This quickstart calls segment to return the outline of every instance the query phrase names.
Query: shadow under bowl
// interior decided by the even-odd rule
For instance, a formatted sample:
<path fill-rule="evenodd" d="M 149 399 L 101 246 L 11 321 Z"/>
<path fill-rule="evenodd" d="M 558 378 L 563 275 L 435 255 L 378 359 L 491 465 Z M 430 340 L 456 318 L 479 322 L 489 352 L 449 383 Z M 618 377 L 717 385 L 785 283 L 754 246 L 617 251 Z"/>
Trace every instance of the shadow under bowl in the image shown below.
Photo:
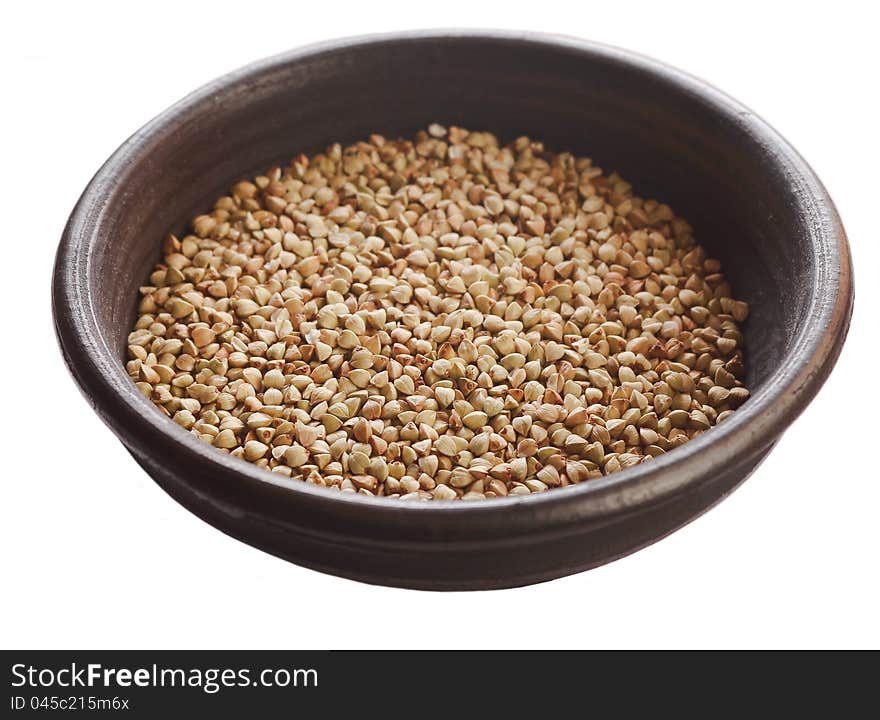
<path fill-rule="evenodd" d="M 744 480 L 821 387 L 836 360 L 848 328 L 853 299 L 851 263 L 844 231 L 830 198 L 812 171 L 784 139 L 746 108 L 705 83 L 662 64 L 628 52 L 569 38 L 518 33 L 458 31 L 413 33 L 340 40 L 293 51 L 254 64 L 210 83 L 159 115 L 125 142 L 96 174 L 71 215 L 58 250 L 53 285 L 55 327 L 67 366 L 94 409 L 159 485 L 195 514 L 236 538 L 301 565 L 368 582 L 428 589 L 486 589 L 533 583 L 588 569 L 639 549 L 678 528 L 717 502 Z M 694 226 L 697 240 L 721 261 L 737 297 L 750 302 L 751 315 L 744 328 L 750 398 L 728 421 L 664 456 L 597 481 L 535 495 L 464 503 L 409 503 L 345 494 L 282 478 L 212 449 L 165 417 L 140 394 L 125 372 L 126 338 L 136 316 L 138 290 L 159 258 L 162 238 L 210 205 L 235 182 L 335 142 L 350 142 L 377 132 L 388 136 L 409 135 L 433 122 L 491 130 L 504 141 L 525 133 L 551 148 L 587 155 L 607 171 L 618 170 L 640 196 L 664 200 Z"/>

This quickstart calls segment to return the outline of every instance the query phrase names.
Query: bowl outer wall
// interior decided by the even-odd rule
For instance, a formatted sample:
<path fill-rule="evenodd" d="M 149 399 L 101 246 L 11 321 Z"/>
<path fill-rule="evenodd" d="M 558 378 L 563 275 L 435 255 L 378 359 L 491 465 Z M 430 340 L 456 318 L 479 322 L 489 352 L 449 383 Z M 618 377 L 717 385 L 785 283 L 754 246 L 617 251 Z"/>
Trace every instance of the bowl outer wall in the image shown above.
<path fill-rule="evenodd" d="M 151 121 L 124 143 L 95 175 L 71 215 L 59 246 L 53 284 L 53 307 L 58 338 L 69 369 L 97 413 L 154 475 L 164 467 L 163 486 L 177 496 L 192 494 L 186 504 L 204 516 L 212 509 L 227 516 L 258 518 L 341 545 L 432 552 L 442 546 L 444 552 L 511 548 L 572 536 L 623 521 L 687 495 L 699 495 L 701 485 L 715 486 L 717 477 L 728 479 L 714 490 L 719 497 L 744 476 L 814 396 L 832 368 L 848 329 L 853 297 L 851 262 L 843 228 L 830 198 L 807 164 L 776 132 L 742 105 L 699 80 L 652 60 L 628 52 L 580 40 L 531 34 L 476 31 L 433 31 L 340 40 L 300 49 L 258 62 L 206 85 Z M 435 40 L 449 37 L 561 47 L 649 73 L 683 92 L 693 94 L 741 127 L 781 168 L 800 200 L 799 209 L 810 229 L 809 242 L 815 252 L 815 277 L 807 296 L 809 324 L 805 325 L 772 375 L 728 421 L 674 451 L 647 463 L 587 484 L 536 495 L 468 503 L 395 503 L 379 498 L 345 495 L 274 476 L 244 462 L 218 452 L 159 414 L 135 388 L 101 330 L 93 309 L 94 265 L 90 253 L 108 212 L 124 198 L 125 180 L 136 164 L 132 160 L 146 155 L 215 95 L 259 80 L 265 73 L 322 53 L 338 53 L 352 47 Z"/>

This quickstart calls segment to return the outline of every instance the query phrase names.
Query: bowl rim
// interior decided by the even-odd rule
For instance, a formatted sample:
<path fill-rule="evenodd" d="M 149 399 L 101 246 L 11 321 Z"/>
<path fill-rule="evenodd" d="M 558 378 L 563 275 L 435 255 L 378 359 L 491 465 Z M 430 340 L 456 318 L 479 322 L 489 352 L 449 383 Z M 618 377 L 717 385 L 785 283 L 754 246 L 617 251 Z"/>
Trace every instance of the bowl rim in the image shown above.
<path fill-rule="evenodd" d="M 508 526 L 542 513 L 558 523 L 603 518 L 666 499 L 695 487 L 708 471 L 733 465 L 768 448 L 817 393 L 836 361 L 848 329 L 853 300 L 852 264 L 845 233 L 832 199 L 807 163 L 779 133 L 745 106 L 701 79 L 644 55 L 608 45 L 569 36 L 521 31 L 455 29 L 409 31 L 355 36 L 314 43 L 256 61 L 205 84 L 153 118 L 124 142 L 97 171 L 72 211 L 60 241 L 53 274 L 52 303 L 55 328 L 62 354 L 74 379 L 95 410 L 127 446 L 149 456 L 166 451 L 200 464 L 207 475 L 236 475 L 248 492 L 329 508 L 354 508 L 366 521 L 394 519 L 395 524 L 419 529 L 424 521 L 436 522 L 465 517 Z M 816 263 L 816 276 L 806 299 L 805 322 L 776 369 L 728 420 L 667 454 L 597 480 L 533 495 L 485 499 L 478 502 L 395 502 L 386 498 L 344 493 L 277 475 L 216 450 L 170 420 L 139 392 L 103 336 L 92 308 L 90 251 L 100 234 L 103 215 L 120 197 L 127 171 L 150 151 L 150 147 L 212 97 L 291 64 L 362 47 L 449 39 L 518 44 L 577 53 L 646 73 L 681 92 L 694 97 L 738 127 L 781 168 L 798 199 L 798 211 L 809 230 L 807 239 Z"/>

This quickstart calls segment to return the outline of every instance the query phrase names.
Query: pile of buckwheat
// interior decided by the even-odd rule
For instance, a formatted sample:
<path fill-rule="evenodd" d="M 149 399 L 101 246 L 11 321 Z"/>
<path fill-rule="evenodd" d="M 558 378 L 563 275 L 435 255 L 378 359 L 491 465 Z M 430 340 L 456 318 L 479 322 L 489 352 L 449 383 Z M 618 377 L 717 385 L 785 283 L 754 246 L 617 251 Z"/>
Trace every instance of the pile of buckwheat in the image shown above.
<path fill-rule="evenodd" d="M 708 430 L 746 400 L 741 331 L 749 306 L 733 299 L 718 262 L 693 241 L 691 228 L 665 205 L 633 196 L 628 183 L 593 166 L 590 159 L 546 151 L 541 143 L 522 137 L 502 148 L 493 134 L 433 125 L 410 141 L 374 137 L 344 149 L 339 145 L 238 185 L 192 222 L 192 235 L 166 238 L 163 258 L 141 290 L 140 316 L 130 337 L 128 371 L 141 391 L 178 424 L 218 449 L 284 476 L 348 492 L 408 499 L 466 499 L 528 494 L 587 481 L 649 460 Z"/>

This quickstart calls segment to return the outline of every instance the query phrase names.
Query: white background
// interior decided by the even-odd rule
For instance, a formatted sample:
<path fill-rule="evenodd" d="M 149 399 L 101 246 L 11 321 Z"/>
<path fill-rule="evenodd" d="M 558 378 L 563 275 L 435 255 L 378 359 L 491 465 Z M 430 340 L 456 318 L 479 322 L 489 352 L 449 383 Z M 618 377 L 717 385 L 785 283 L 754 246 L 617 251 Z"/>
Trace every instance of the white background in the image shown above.
<path fill-rule="evenodd" d="M 738 3 L 734 4 L 649 2 L 600 3 L 554 2 L 252 2 L 227 3 L 13 3 L 4 8 L 2 53 L 0 299 L 0 376 L 3 473 L 0 482 L 0 647 L 391 647 L 763 647 L 880 646 L 878 411 L 878 164 L 877 18 L 868 17 L 867 3 Z M 256 58 L 333 36 L 433 26 L 498 27 L 570 33 L 640 51 L 702 76 L 754 109 L 784 134 L 814 167 L 836 201 L 851 239 L 859 296 L 849 341 L 829 383 L 751 479 L 722 505 L 661 543 L 595 571 L 524 589 L 483 593 L 438 594 L 373 587 L 300 569 L 229 538 L 189 514 L 155 486 L 90 410 L 63 367 L 51 328 L 49 290 L 53 253 L 67 215 L 94 171 L 127 136 L 161 110 L 201 84 Z"/>

